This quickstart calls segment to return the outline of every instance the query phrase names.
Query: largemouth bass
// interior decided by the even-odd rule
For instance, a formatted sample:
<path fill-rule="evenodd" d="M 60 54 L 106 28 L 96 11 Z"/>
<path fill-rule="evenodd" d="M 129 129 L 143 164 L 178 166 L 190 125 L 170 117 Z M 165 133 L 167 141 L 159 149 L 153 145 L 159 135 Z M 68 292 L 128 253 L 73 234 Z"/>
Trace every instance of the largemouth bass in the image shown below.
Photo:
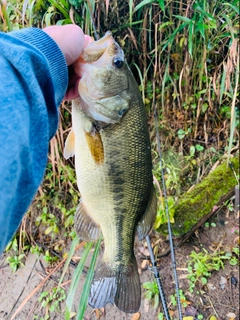
<path fill-rule="evenodd" d="M 113 38 L 109 31 L 103 38 L 88 45 L 75 65 L 75 71 L 82 76 L 79 85 L 79 98 L 73 100 L 72 109 L 72 129 L 66 141 L 64 153 L 65 158 L 75 155 L 75 163 L 78 187 L 81 194 L 81 199 L 75 215 L 75 229 L 80 238 L 88 241 L 97 239 L 103 234 L 105 248 L 103 257 L 96 269 L 90 291 L 89 304 L 95 308 L 100 308 L 109 303 L 114 303 L 121 310 L 128 313 L 138 312 L 141 301 L 141 289 L 137 265 L 133 250 L 135 233 L 137 230 L 140 240 L 144 238 L 152 228 L 155 219 L 157 202 L 153 184 L 151 152 L 145 109 L 138 86 L 125 60 L 123 51 Z"/>

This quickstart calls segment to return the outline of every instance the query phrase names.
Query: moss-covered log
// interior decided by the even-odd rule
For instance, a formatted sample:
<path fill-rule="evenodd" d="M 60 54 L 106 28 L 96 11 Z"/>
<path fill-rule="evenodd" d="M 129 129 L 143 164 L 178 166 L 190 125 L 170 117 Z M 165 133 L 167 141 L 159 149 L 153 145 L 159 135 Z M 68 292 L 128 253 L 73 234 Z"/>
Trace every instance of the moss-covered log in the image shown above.
<path fill-rule="evenodd" d="M 210 217 L 209 215 L 213 210 L 214 206 L 220 205 L 224 200 L 225 196 L 234 192 L 234 189 L 237 182 L 233 172 L 229 166 L 225 162 L 220 165 L 190 191 L 183 195 L 175 206 L 174 220 L 176 221 L 172 225 L 172 231 L 175 236 L 183 236 L 189 232 L 198 224 L 199 226 L 199 221 L 205 222 L 204 217 Z M 239 157 L 231 158 L 231 162 L 236 172 L 239 172 Z M 160 227 L 160 232 L 166 233 L 167 229 L 166 226 Z"/>

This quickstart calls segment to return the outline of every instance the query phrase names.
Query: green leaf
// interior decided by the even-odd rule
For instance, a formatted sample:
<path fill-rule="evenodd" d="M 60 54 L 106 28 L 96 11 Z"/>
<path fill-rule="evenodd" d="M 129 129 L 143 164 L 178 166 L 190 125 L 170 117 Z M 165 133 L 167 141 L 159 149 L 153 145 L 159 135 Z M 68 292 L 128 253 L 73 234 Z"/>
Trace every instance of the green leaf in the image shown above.
<path fill-rule="evenodd" d="M 133 7 L 133 0 L 130 0 L 129 3 L 129 17 L 130 27 L 132 24 L 132 19 L 133 11 L 132 13 Z"/>
<path fill-rule="evenodd" d="M 46 236 L 47 235 L 52 231 L 53 227 L 51 226 L 49 226 L 45 231 Z"/>
<path fill-rule="evenodd" d="M 73 240 L 71 245 L 70 250 L 68 253 L 68 257 L 65 263 L 61 276 L 59 280 L 58 287 L 59 290 L 64 277 L 69 265 L 74 253 L 76 248 L 79 243 L 79 238 L 77 235 Z"/>
<path fill-rule="evenodd" d="M 196 150 L 199 151 L 203 151 L 204 149 L 204 147 L 198 144 L 196 146 Z"/>
<path fill-rule="evenodd" d="M 200 20 L 196 23 L 196 32 L 199 31 L 202 36 L 202 37 L 205 41 L 205 31 L 204 33 L 205 29 L 205 25 L 206 26 L 203 22 L 203 18 L 201 16 Z"/>
<path fill-rule="evenodd" d="M 65 18 L 69 18 L 69 14 L 67 10 L 69 9 L 67 7 L 63 7 L 57 0 L 49 0 L 50 3 L 54 6 L 63 14 Z"/>
<path fill-rule="evenodd" d="M 161 311 L 158 315 L 158 320 L 164 320 L 164 315 Z"/>
<path fill-rule="evenodd" d="M 190 149 L 190 156 L 193 157 L 195 153 L 195 146 L 191 146 Z"/>
<path fill-rule="evenodd" d="M 184 138 L 186 134 L 186 133 L 183 129 L 179 129 L 177 133 L 178 133 L 178 136 L 180 140 Z"/>
<path fill-rule="evenodd" d="M 165 11 L 164 0 L 159 0 L 159 6 L 165 15 Z"/>
<path fill-rule="evenodd" d="M 203 277 L 201 277 L 201 281 L 203 285 L 207 284 L 207 278 Z"/>
<path fill-rule="evenodd" d="M 178 18 L 178 19 L 188 23 L 190 23 L 192 20 L 184 16 L 174 15 L 173 16 L 177 18 Z"/>
<path fill-rule="evenodd" d="M 175 36 L 179 33 L 180 33 L 181 30 L 185 28 L 188 24 L 189 23 L 185 22 L 176 29 L 175 30 L 173 33 L 166 42 L 162 48 L 161 52 L 163 52 L 169 44 L 170 46 L 174 40 Z"/>
<path fill-rule="evenodd" d="M 230 265 L 234 266 L 238 264 L 238 260 L 234 257 L 232 257 L 229 262 L 230 264 Z"/>
<path fill-rule="evenodd" d="M 144 0 L 136 6 L 133 12 L 136 12 L 137 11 L 146 5 L 151 3 L 155 1 L 153 0 Z"/>
<path fill-rule="evenodd" d="M 80 261 L 74 273 L 73 277 L 69 291 L 66 301 L 66 307 L 65 316 L 65 320 L 69 320 L 70 319 L 71 309 L 73 304 L 74 298 L 75 293 L 78 286 L 79 281 L 82 274 L 83 269 L 87 258 L 91 248 L 93 244 L 92 242 L 89 242 L 86 246 L 83 253 Z"/>
<path fill-rule="evenodd" d="M 235 6 L 230 3 L 224 3 L 221 5 L 226 5 L 231 7 L 235 12 L 236 10 L 237 15 L 238 14 L 239 16 L 240 12 L 239 8 Z"/>
<path fill-rule="evenodd" d="M 225 89 L 226 72 L 226 64 L 227 63 L 223 62 L 223 69 L 221 82 L 220 89 L 220 97 L 219 101 L 220 99 L 219 103 L 221 104 L 222 103 L 222 99 Z"/>
<path fill-rule="evenodd" d="M 208 103 L 203 103 L 202 108 L 202 112 L 205 113 L 207 111 L 208 107 Z"/>
<path fill-rule="evenodd" d="M 169 21 L 162 23 L 159 27 L 159 31 L 160 31 L 166 27 L 170 25 L 173 25 L 175 23 Z"/>
<path fill-rule="evenodd" d="M 87 304 L 90 288 L 91 284 L 94 274 L 94 270 L 96 262 L 97 257 L 99 250 L 102 238 L 100 238 L 97 243 L 93 254 L 89 269 L 84 286 L 84 289 L 81 296 L 77 313 L 76 318 L 76 320 L 82 320 L 84 315 Z"/>
<path fill-rule="evenodd" d="M 192 21 L 189 24 L 189 30 L 188 45 L 188 50 L 191 57 L 192 57 L 193 41 L 194 25 Z"/>

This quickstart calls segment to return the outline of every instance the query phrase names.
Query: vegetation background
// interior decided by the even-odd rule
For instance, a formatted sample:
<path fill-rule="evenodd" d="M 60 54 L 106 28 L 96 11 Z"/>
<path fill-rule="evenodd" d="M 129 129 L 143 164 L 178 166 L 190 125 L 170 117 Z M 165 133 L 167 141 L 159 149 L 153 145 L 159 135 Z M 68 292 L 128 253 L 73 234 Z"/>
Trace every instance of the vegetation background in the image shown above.
<path fill-rule="evenodd" d="M 94 36 L 94 25 L 100 38 L 108 30 L 112 31 L 113 35 L 123 48 L 128 62 L 138 82 L 147 110 L 152 148 L 155 177 L 161 182 L 156 137 L 156 122 L 159 129 L 163 154 L 163 160 L 170 212 L 181 195 L 208 175 L 214 165 L 225 157 L 229 158 L 238 151 L 239 143 L 239 66 L 239 4 L 237 0 L 229 1 L 220 0 L 206 1 L 161 0 L 157 1 L 147 0 L 140 1 L 78 0 L 0 0 L 0 30 L 5 32 L 30 27 L 43 27 L 55 24 L 59 25 L 75 23 L 82 27 L 85 33 Z M 62 153 L 65 139 L 71 127 L 71 104 L 63 103 L 60 109 L 60 121 L 57 135 L 50 141 L 49 160 L 44 181 L 35 199 L 18 232 L 7 248 L 10 253 L 9 262 L 14 271 L 21 265 L 28 250 L 44 254 L 45 260 L 52 263 L 64 255 L 67 247 L 68 239 L 74 239 L 75 234 L 73 230 L 74 214 L 79 197 L 76 184 L 73 162 L 64 160 Z M 161 200 L 155 226 L 157 230 L 165 221 L 164 206 Z"/>

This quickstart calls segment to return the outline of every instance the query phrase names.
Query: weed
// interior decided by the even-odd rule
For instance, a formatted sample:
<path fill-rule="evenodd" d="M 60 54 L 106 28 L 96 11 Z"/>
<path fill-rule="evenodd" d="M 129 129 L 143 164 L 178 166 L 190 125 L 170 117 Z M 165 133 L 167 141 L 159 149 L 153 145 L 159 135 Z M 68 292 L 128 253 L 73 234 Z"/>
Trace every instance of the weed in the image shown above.
<path fill-rule="evenodd" d="M 230 250 L 232 251 L 227 253 L 227 254 L 230 260 L 229 259 L 229 264 L 233 266 L 239 265 L 239 247 L 234 247 Z"/>
<path fill-rule="evenodd" d="M 160 203 L 158 207 L 157 215 L 155 221 L 154 227 L 156 230 L 162 225 L 167 223 L 168 219 L 166 213 L 165 199 L 162 197 L 160 197 Z M 169 196 L 168 197 L 167 199 L 166 199 L 168 207 L 168 210 L 170 218 L 170 222 L 173 223 L 174 223 L 174 211 L 175 213 L 174 207 L 175 201 L 173 197 Z"/>
<path fill-rule="evenodd" d="M 44 260 L 48 263 L 51 264 L 57 261 L 58 259 L 58 257 L 53 255 L 48 251 L 50 250 L 46 250 L 43 256 Z"/>
<path fill-rule="evenodd" d="M 184 294 L 182 289 L 179 289 L 179 295 L 182 307 L 186 308 L 188 306 L 189 302 L 187 300 L 186 296 Z M 170 295 L 170 299 L 173 306 L 177 306 L 177 303 L 176 294 L 174 295 Z"/>
<path fill-rule="evenodd" d="M 66 294 L 64 289 L 57 287 L 55 288 L 53 288 L 49 293 L 48 291 L 42 292 L 38 300 L 41 304 L 42 307 L 46 308 L 46 312 L 45 319 L 46 320 L 50 319 L 50 314 L 48 313 L 60 312 L 61 308 L 61 302 L 65 300 L 66 298 Z"/>
<path fill-rule="evenodd" d="M 156 280 L 155 280 L 151 282 L 147 282 L 143 283 L 143 288 L 146 289 L 144 295 L 146 299 L 153 303 L 153 308 L 157 308 L 159 304 L 159 291 L 158 286 Z"/>
<path fill-rule="evenodd" d="M 191 131 L 191 128 L 188 128 L 185 132 L 183 129 L 179 129 L 177 133 L 178 134 L 178 138 L 181 140 L 185 137 L 190 133 L 191 133 L 192 129 Z"/>
<path fill-rule="evenodd" d="M 207 228 L 211 227 L 210 226 L 215 228 L 216 227 L 216 223 L 213 222 L 209 223 L 211 222 L 207 222 L 203 225 Z"/>
<path fill-rule="evenodd" d="M 224 204 L 230 212 L 233 212 L 234 210 L 234 205 L 232 200 L 229 201 L 228 199 Z"/>
<path fill-rule="evenodd" d="M 14 273 L 18 268 L 24 266 L 25 258 L 26 257 L 25 252 L 28 252 L 31 246 L 28 244 L 26 234 L 24 231 L 22 231 L 15 234 L 15 235 L 8 244 L 6 248 L 5 247 L 5 251 L 7 254 L 7 260 L 11 269 Z"/>
<path fill-rule="evenodd" d="M 188 279 L 190 280 L 190 284 L 189 291 L 192 292 L 194 290 L 196 283 L 202 282 L 200 283 L 203 285 L 207 284 L 208 280 L 208 278 L 211 274 L 213 271 L 217 271 L 221 269 L 220 268 L 224 269 L 224 265 L 226 260 L 230 260 L 232 256 L 232 253 L 225 253 L 224 251 L 218 252 L 208 253 L 203 247 L 203 252 L 196 253 L 194 250 L 190 255 L 190 259 L 188 262 L 188 273 L 189 271 Z M 235 261 L 233 257 L 232 263 L 234 260 Z"/>
<path fill-rule="evenodd" d="M 32 245 L 30 248 L 30 252 L 39 256 L 43 251 L 43 249 L 37 245 Z"/>
<path fill-rule="evenodd" d="M 158 312 L 158 320 L 164 320 L 164 315 L 161 311 L 159 314 Z"/>
<path fill-rule="evenodd" d="M 23 254 L 19 254 L 21 255 L 16 255 L 8 257 L 7 256 L 7 260 L 9 263 L 10 267 L 14 273 L 19 267 L 20 267 L 24 265 L 23 261 L 22 261 L 25 257 L 25 255 Z"/>
<path fill-rule="evenodd" d="M 47 235 L 51 233 L 53 235 L 59 233 L 58 223 L 56 216 L 48 211 L 48 209 L 45 205 L 45 207 L 43 207 L 42 212 L 37 218 L 36 220 L 36 224 L 38 227 L 41 223 L 43 226 L 47 226 L 45 233 Z"/>

